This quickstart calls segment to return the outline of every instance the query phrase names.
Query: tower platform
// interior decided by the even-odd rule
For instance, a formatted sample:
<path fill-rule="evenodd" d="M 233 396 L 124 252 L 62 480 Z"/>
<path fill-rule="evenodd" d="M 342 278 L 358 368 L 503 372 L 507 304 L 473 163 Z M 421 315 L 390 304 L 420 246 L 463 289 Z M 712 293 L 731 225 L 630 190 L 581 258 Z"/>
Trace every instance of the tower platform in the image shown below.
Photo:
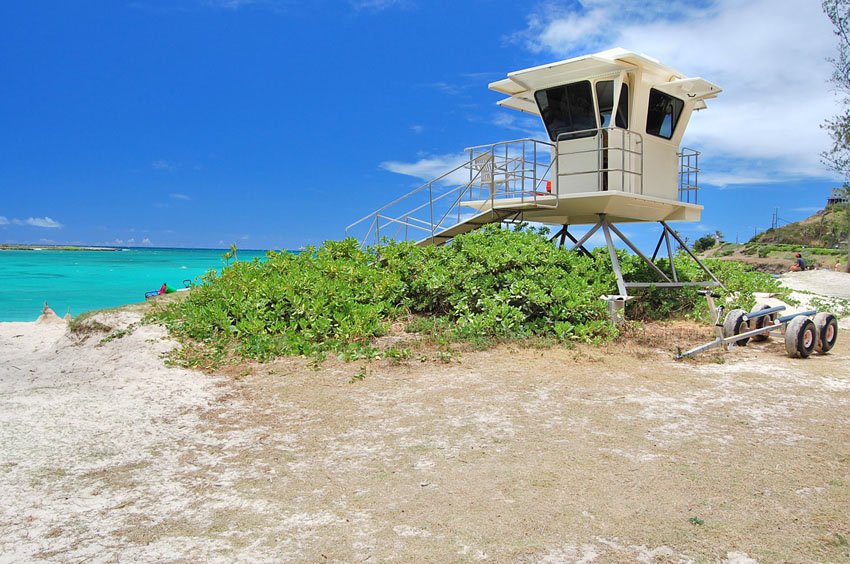
<path fill-rule="evenodd" d="M 461 201 L 460 206 L 475 209 L 481 212 L 493 210 L 521 212 L 522 220 L 557 225 L 574 225 L 595 224 L 598 220 L 599 214 L 605 214 L 611 223 L 674 221 L 699 221 L 703 207 L 697 204 L 611 190 L 611 191 L 562 194 L 557 195 L 543 194 L 534 196 L 524 195 L 520 197 Z"/>

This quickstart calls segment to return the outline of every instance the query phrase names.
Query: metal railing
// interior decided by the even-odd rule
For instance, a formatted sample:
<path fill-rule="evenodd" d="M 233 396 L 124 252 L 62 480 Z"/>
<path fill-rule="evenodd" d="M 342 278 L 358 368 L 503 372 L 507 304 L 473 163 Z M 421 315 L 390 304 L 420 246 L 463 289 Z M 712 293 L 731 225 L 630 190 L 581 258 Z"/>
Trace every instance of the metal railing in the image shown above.
<path fill-rule="evenodd" d="M 557 190 L 549 183 L 554 144 L 533 139 L 520 139 L 467 148 L 467 160 L 441 176 L 422 185 L 346 227 L 346 236 L 356 237 L 363 247 L 380 244 L 384 240 L 434 240 L 438 235 L 477 215 L 512 206 L 522 208 L 557 207 Z"/>
<path fill-rule="evenodd" d="M 577 191 L 599 191 L 614 190 L 639 194 L 643 194 L 643 135 L 634 131 L 618 128 L 593 128 L 584 130 L 559 134 L 557 138 L 559 150 L 558 155 L 558 185 L 563 181 L 566 187 L 571 183 L 585 186 Z M 585 138 L 590 141 L 583 148 L 571 150 L 563 150 L 565 146 L 559 141 L 576 140 Z M 561 162 L 568 159 L 573 168 L 566 172 L 560 170 Z M 596 181 L 580 178 L 594 176 Z"/>
<path fill-rule="evenodd" d="M 689 203 L 698 203 L 698 196 L 699 186 L 698 182 L 699 166 L 699 158 L 700 152 L 690 148 L 683 147 L 678 154 L 679 160 L 678 185 L 678 197 L 679 201 Z"/>
<path fill-rule="evenodd" d="M 384 239 L 442 243 L 463 230 L 457 226 L 474 218 L 480 219 L 470 225 L 470 230 L 484 223 L 503 220 L 513 211 L 559 207 L 559 194 L 609 190 L 644 194 L 643 177 L 644 165 L 643 136 L 637 132 L 616 128 L 600 128 L 560 134 L 557 141 L 587 139 L 585 144 L 558 144 L 528 138 L 466 148 L 467 159 L 448 172 L 422 185 L 346 227 L 346 236 L 356 237 L 363 247 L 380 244 Z M 679 154 L 678 201 L 697 204 L 699 152 L 684 147 Z"/>

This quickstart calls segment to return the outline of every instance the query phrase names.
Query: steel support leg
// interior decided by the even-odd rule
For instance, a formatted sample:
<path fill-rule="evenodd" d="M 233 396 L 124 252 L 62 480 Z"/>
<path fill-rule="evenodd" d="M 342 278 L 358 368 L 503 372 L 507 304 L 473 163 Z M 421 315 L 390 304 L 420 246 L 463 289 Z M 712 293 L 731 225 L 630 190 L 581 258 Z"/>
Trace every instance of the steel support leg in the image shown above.
<path fill-rule="evenodd" d="M 666 229 L 663 228 L 662 235 L 666 243 L 667 251 L 672 275 L 675 282 L 678 282 L 677 274 L 675 266 L 671 243 L 670 244 L 669 236 Z"/>
<path fill-rule="evenodd" d="M 564 226 L 568 229 L 565 229 L 565 236 L 569 238 L 575 245 L 578 241 L 573 235 L 569 233 L 568 226 Z M 585 255 L 589 257 L 593 255 L 582 245 L 579 245 L 578 249 Z"/>
<path fill-rule="evenodd" d="M 666 232 L 662 229 L 662 234 L 653 252 L 651 260 L 654 261 L 657 257 L 657 255 L 661 247 L 661 245 L 664 240 L 664 236 Z"/>
<path fill-rule="evenodd" d="M 677 233 L 673 230 L 663 221 L 659 222 L 664 226 L 665 230 L 674 238 L 693 260 L 695 260 L 705 273 L 709 275 L 716 284 L 726 290 L 726 287 L 716 277 L 695 255 L 680 238 Z"/>
<path fill-rule="evenodd" d="M 617 229 L 615 225 L 610 224 L 609 227 L 624 243 L 662 277 L 668 282 L 672 282 L 672 280 L 651 260 L 642 253 L 631 241 L 626 238 L 624 234 Z"/>
<path fill-rule="evenodd" d="M 600 221 L 599 225 L 602 227 L 614 271 L 619 292 L 621 296 L 628 296 L 627 289 L 622 274 L 619 262 L 610 232 L 608 221 L 604 214 L 600 214 Z"/>
<path fill-rule="evenodd" d="M 602 225 L 602 221 L 600 220 L 583 236 L 578 240 L 570 250 L 573 251 L 578 248 L 582 248 L 583 244 L 598 230 Z"/>
<path fill-rule="evenodd" d="M 549 240 L 550 243 L 554 241 L 560 237 L 559 249 L 560 248 L 562 248 L 564 243 L 564 238 L 563 233 L 564 233 L 566 229 L 566 225 L 564 225 L 561 229 L 556 232 Z"/>

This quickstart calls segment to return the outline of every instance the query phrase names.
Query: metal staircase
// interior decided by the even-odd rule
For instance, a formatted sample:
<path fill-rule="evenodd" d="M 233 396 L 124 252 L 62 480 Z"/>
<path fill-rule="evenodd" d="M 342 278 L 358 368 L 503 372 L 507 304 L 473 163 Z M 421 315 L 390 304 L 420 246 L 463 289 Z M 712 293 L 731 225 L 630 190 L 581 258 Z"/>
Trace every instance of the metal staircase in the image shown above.
<path fill-rule="evenodd" d="M 549 182 L 552 167 L 553 143 L 528 138 L 469 148 L 466 161 L 439 177 L 424 184 L 346 227 L 346 236 L 356 237 L 363 247 L 380 244 L 384 240 L 414 240 L 420 245 L 441 245 L 460 234 L 475 230 L 484 224 L 511 220 L 518 212 L 504 206 L 506 200 L 521 204 L 523 208 L 555 208 L 558 204 L 557 188 Z"/>

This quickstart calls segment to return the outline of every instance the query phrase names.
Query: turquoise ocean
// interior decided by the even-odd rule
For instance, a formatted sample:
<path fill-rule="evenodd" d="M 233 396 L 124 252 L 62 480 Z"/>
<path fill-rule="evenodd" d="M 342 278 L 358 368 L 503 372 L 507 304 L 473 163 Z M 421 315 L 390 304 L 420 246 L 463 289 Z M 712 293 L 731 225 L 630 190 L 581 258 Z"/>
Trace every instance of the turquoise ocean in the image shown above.
<path fill-rule="evenodd" d="M 222 258 L 225 250 L 197 249 L 133 248 L 111 251 L 5 250 L 0 250 L 0 321 L 33 321 L 39 316 L 45 300 L 60 317 L 69 310 L 74 317 L 87 311 L 144 301 L 145 291 L 158 290 L 164 281 L 175 288 L 183 288 L 183 280 L 193 280 L 211 269 L 220 270 L 224 265 Z M 251 251 L 239 250 L 239 260 L 246 260 L 265 256 L 265 251 Z"/>

